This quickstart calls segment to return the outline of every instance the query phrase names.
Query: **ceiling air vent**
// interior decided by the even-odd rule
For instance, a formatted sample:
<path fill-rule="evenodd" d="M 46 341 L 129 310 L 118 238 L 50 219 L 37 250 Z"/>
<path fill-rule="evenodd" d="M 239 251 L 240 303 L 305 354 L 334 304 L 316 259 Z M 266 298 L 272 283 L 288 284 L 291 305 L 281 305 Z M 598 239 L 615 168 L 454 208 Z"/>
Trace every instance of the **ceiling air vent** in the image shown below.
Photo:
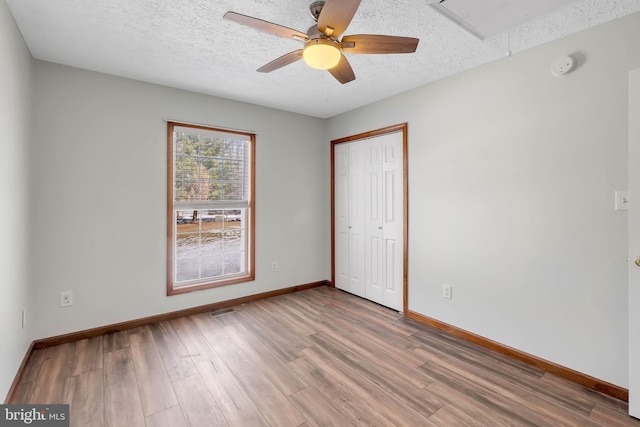
<path fill-rule="evenodd" d="M 576 0 L 485 0 L 445 0 L 429 2 L 434 9 L 473 35 L 481 40 L 494 35 L 507 32 L 516 27 L 535 18 L 546 15 Z"/>

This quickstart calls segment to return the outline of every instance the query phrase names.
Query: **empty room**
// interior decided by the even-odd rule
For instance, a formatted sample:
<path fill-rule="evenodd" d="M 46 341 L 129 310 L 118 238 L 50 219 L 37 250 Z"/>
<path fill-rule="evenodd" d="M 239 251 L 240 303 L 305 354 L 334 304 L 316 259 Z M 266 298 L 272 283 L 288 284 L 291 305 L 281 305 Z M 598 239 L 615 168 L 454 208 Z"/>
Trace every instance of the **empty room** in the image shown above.
<path fill-rule="evenodd" d="M 412 0 L 242 1 L 167 0 L 0 0 L 0 122 L 4 130 L 0 160 L 0 247 L 1 267 L 0 425 L 145 426 L 459 426 L 625 426 L 640 425 L 640 211 L 635 200 L 640 192 L 640 3 L 636 0 Z"/>

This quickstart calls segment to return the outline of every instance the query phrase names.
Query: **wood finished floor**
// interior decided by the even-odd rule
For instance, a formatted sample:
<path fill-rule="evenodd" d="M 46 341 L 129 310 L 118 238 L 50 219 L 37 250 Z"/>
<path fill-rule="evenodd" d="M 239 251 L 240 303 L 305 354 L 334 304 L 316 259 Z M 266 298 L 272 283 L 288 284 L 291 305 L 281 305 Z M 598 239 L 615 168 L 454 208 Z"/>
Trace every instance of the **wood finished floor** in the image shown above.
<path fill-rule="evenodd" d="M 404 318 L 397 313 L 327 286 L 238 306 L 230 313 L 212 317 L 207 313 L 34 351 L 12 403 L 70 403 L 71 426 L 155 427 L 206 426 L 504 426 L 640 426 L 640 421 L 627 416 L 627 404 Z"/>

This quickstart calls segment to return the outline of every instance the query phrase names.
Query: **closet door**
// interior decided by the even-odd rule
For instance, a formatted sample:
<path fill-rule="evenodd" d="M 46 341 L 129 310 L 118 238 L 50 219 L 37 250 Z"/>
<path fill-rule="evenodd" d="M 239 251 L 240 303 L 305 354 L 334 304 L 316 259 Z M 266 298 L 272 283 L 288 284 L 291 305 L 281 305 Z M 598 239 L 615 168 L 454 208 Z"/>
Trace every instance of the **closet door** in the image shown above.
<path fill-rule="evenodd" d="M 364 185 L 365 171 L 364 152 L 365 146 L 359 142 L 336 145 L 334 151 L 334 202 L 335 250 L 335 284 L 338 288 L 360 296 L 365 296 L 364 221 Z"/>
<path fill-rule="evenodd" d="M 336 287 L 399 311 L 403 311 L 404 289 L 404 174 L 403 132 L 396 132 L 334 145 L 334 274 Z"/>
<path fill-rule="evenodd" d="M 364 197 L 366 170 L 366 141 L 357 141 L 348 144 L 349 154 L 349 168 L 348 223 L 349 255 L 348 259 L 349 265 L 348 291 L 359 296 L 365 297 L 365 237 L 365 201 Z"/>
<path fill-rule="evenodd" d="M 382 207 L 383 235 L 382 266 L 384 278 L 381 304 L 399 311 L 403 310 L 404 288 L 404 202 L 403 198 L 404 176 L 403 137 L 401 133 L 394 133 L 381 136 L 382 154 Z"/>
<path fill-rule="evenodd" d="M 349 202 L 349 149 L 348 144 L 340 144 L 334 146 L 334 250 L 334 258 L 335 286 L 341 290 L 349 291 L 348 281 L 349 277 Z"/>
<path fill-rule="evenodd" d="M 402 134 L 395 133 L 379 136 L 367 141 L 367 177 L 365 189 L 366 243 L 365 251 L 366 257 L 366 298 L 385 306 L 401 311 L 403 307 L 403 169 Z"/>
<path fill-rule="evenodd" d="M 383 262 L 384 256 L 383 219 L 383 207 L 384 203 L 383 182 L 382 151 L 383 147 L 380 137 L 367 140 L 366 152 L 367 156 L 366 163 L 365 200 L 365 231 L 366 241 L 365 254 L 366 284 L 366 298 L 378 303 L 383 304 L 383 293 L 385 276 Z"/>

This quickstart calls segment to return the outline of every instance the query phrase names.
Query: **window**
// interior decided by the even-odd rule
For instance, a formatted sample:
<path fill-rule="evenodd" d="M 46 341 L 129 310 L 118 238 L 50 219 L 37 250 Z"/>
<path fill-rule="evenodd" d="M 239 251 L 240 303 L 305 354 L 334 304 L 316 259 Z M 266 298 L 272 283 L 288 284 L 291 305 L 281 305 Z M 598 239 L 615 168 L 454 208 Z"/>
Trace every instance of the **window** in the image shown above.
<path fill-rule="evenodd" d="M 178 123 L 168 122 L 168 222 L 167 295 L 254 280 L 254 213 L 254 164 L 255 135 L 253 134 Z"/>

